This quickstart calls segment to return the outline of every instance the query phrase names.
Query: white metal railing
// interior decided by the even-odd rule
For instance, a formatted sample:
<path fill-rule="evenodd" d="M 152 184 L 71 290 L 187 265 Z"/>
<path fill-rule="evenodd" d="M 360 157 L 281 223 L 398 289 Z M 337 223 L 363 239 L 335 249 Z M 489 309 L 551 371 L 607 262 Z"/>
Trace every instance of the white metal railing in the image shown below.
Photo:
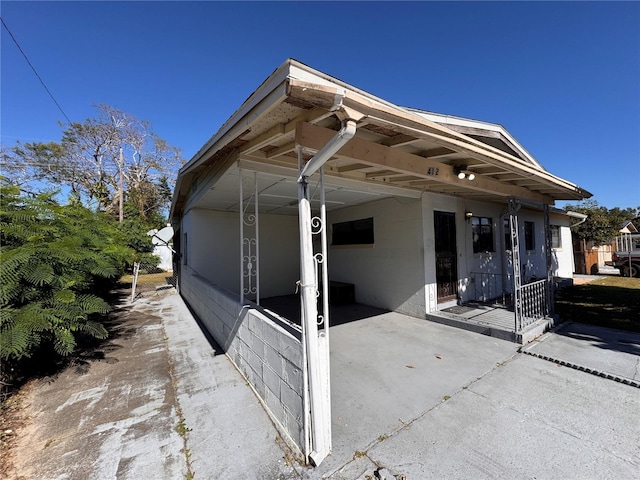
<path fill-rule="evenodd" d="M 640 234 L 627 234 L 620 236 L 616 237 L 616 251 L 621 252 L 632 252 L 640 249 Z"/>
<path fill-rule="evenodd" d="M 519 293 L 516 297 L 516 302 L 520 302 L 520 308 L 516 308 L 515 328 L 516 332 L 520 332 L 529 325 L 547 316 L 549 312 L 548 307 L 548 297 L 547 280 L 541 280 L 526 284 L 519 287 Z"/>
<path fill-rule="evenodd" d="M 511 275 L 500 274 L 484 272 L 470 272 L 471 282 L 474 287 L 474 299 L 479 302 L 503 305 L 509 307 L 513 307 L 513 297 L 512 292 L 508 292 L 504 289 L 507 282 L 511 282 Z"/>

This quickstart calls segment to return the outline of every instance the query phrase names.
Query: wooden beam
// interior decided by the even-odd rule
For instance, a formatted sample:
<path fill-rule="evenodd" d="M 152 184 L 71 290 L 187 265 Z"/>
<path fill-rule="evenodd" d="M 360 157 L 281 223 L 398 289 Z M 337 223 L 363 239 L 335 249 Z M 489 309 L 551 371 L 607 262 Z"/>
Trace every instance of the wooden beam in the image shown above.
<path fill-rule="evenodd" d="M 278 124 L 265 132 L 249 142 L 242 146 L 241 150 L 241 154 L 251 153 L 267 145 L 275 139 L 285 133 L 285 124 Z"/>
<path fill-rule="evenodd" d="M 392 137 L 389 137 L 381 142 L 381 144 L 390 147 L 398 147 L 404 145 L 410 144 L 418 141 L 418 138 L 408 135 L 398 134 Z"/>
<path fill-rule="evenodd" d="M 290 142 L 285 144 L 270 151 L 266 154 L 267 158 L 272 159 L 279 156 L 284 155 L 291 152 L 295 150 L 296 146 L 296 142 Z"/>
<path fill-rule="evenodd" d="M 361 139 L 356 136 L 338 151 L 335 157 L 346 158 L 359 163 L 413 175 L 441 183 L 456 185 L 462 190 L 476 190 L 507 197 L 511 196 L 525 198 L 541 202 L 553 203 L 553 198 L 523 188 L 478 175 L 472 182 L 466 179 L 458 179 L 453 167 L 430 159 Z M 319 150 L 335 135 L 335 131 L 301 121 L 296 130 L 295 143 L 314 150 Z"/>
<path fill-rule="evenodd" d="M 456 151 L 449 149 L 445 147 L 439 147 L 437 148 L 431 149 L 420 153 L 419 156 L 426 158 L 435 158 L 449 155 L 457 153 Z"/>
<path fill-rule="evenodd" d="M 557 198 L 570 199 L 590 198 L 590 193 L 567 181 L 553 175 L 537 166 L 491 146 L 420 117 L 416 114 L 352 90 L 346 90 L 343 105 L 353 108 L 366 115 L 369 122 L 402 134 L 409 135 L 428 140 L 442 147 L 448 148 L 480 161 L 489 163 L 525 176 L 534 175 L 543 183 L 559 188 Z M 315 84 L 303 80 L 289 79 L 286 93 L 293 97 L 306 98 L 312 104 L 330 109 L 335 99 L 336 89 Z"/>
<path fill-rule="evenodd" d="M 361 170 L 367 168 L 369 168 L 369 165 L 365 165 L 358 163 L 354 163 L 354 164 L 342 166 L 338 166 L 332 169 L 339 173 L 344 173 L 352 171 Z"/>
<path fill-rule="evenodd" d="M 367 177 L 365 178 L 379 178 L 389 176 L 389 174 L 393 174 L 394 172 L 393 171 L 385 170 L 379 170 L 377 171 L 371 172 L 367 172 L 365 176 Z"/>
<path fill-rule="evenodd" d="M 294 119 L 286 123 L 277 124 L 242 146 L 240 150 L 240 154 L 249 154 L 264 147 L 280 136 L 294 133 L 297 122 L 302 121 L 314 123 L 319 121 L 332 115 L 333 113 L 324 109 L 318 108 L 314 108 L 304 112 Z"/>
<path fill-rule="evenodd" d="M 417 178 L 420 178 L 413 175 L 397 174 L 393 176 L 386 176 L 381 179 L 383 182 L 388 183 L 401 183 L 399 184 L 405 183 L 409 183 L 413 181 L 416 181 Z M 401 176 L 396 176 L 399 175 Z"/>

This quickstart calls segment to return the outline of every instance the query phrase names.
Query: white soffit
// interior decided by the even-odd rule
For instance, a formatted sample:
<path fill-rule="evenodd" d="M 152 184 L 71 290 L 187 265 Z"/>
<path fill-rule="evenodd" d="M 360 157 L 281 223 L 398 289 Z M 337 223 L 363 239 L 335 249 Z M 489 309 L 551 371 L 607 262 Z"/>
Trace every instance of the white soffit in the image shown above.
<path fill-rule="evenodd" d="M 257 173 L 257 181 L 259 194 L 258 205 L 261 213 L 289 214 L 294 215 L 298 213 L 298 197 L 296 179 L 292 177 L 286 177 L 264 173 Z M 227 211 L 239 211 L 239 171 L 235 165 L 210 189 L 191 207 Z M 329 178 L 325 177 L 325 189 L 326 207 L 328 211 L 369 202 L 378 199 L 389 197 L 390 195 L 329 184 Z M 253 202 L 253 197 L 255 190 L 255 172 L 243 170 L 243 196 L 245 202 Z M 313 196 L 312 201 L 314 208 L 320 205 L 320 191 L 318 183 L 319 176 L 315 175 L 311 179 L 310 185 Z"/>

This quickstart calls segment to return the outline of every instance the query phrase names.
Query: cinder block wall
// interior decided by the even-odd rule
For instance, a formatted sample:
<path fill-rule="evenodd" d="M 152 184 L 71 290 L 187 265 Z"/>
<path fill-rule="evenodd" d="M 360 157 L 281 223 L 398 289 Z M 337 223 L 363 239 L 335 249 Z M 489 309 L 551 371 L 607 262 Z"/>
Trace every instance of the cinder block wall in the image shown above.
<path fill-rule="evenodd" d="M 180 281 L 180 293 L 208 330 L 253 387 L 262 400 L 284 439 L 301 455 L 304 448 L 303 368 L 301 337 L 299 332 L 259 309 L 246 306 L 242 308 L 236 296 L 212 284 L 188 267 L 182 270 Z"/>

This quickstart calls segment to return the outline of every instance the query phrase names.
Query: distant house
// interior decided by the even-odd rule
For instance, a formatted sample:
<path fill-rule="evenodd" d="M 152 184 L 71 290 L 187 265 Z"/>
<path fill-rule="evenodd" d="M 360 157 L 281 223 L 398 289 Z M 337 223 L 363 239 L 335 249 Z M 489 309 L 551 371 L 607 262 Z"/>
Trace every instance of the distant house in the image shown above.
<path fill-rule="evenodd" d="M 331 449 L 329 377 L 329 302 L 351 301 L 446 323 L 474 325 L 459 307 L 491 307 L 492 315 L 505 315 L 512 326 L 502 334 L 518 342 L 542 332 L 551 319 L 552 283 L 559 277 L 571 277 L 574 269 L 570 227 L 579 218 L 552 207 L 556 200 L 583 200 L 592 194 L 546 171 L 502 126 L 397 106 L 298 62 L 288 59 L 250 96 L 180 172 L 170 214 L 175 231 L 174 246 L 181 256 L 179 283 L 182 296 L 251 383 L 291 445 L 317 464 Z M 290 295 L 297 291 L 301 302 L 299 321 L 276 309 L 268 300 Z M 495 310 L 496 302 L 510 308 Z M 501 334 L 498 325 L 491 333 Z"/>
<path fill-rule="evenodd" d="M 631 253 L 636 255 L 640 254 L 640 217 L 635 218 L 625 222 L 619 231 L 620 235 L 616 238 L 613 246 L 618 253 Z M 623 268 L 621 269 L 621 273 L 625 274 L 629 273 L 627 269 Z"/>

